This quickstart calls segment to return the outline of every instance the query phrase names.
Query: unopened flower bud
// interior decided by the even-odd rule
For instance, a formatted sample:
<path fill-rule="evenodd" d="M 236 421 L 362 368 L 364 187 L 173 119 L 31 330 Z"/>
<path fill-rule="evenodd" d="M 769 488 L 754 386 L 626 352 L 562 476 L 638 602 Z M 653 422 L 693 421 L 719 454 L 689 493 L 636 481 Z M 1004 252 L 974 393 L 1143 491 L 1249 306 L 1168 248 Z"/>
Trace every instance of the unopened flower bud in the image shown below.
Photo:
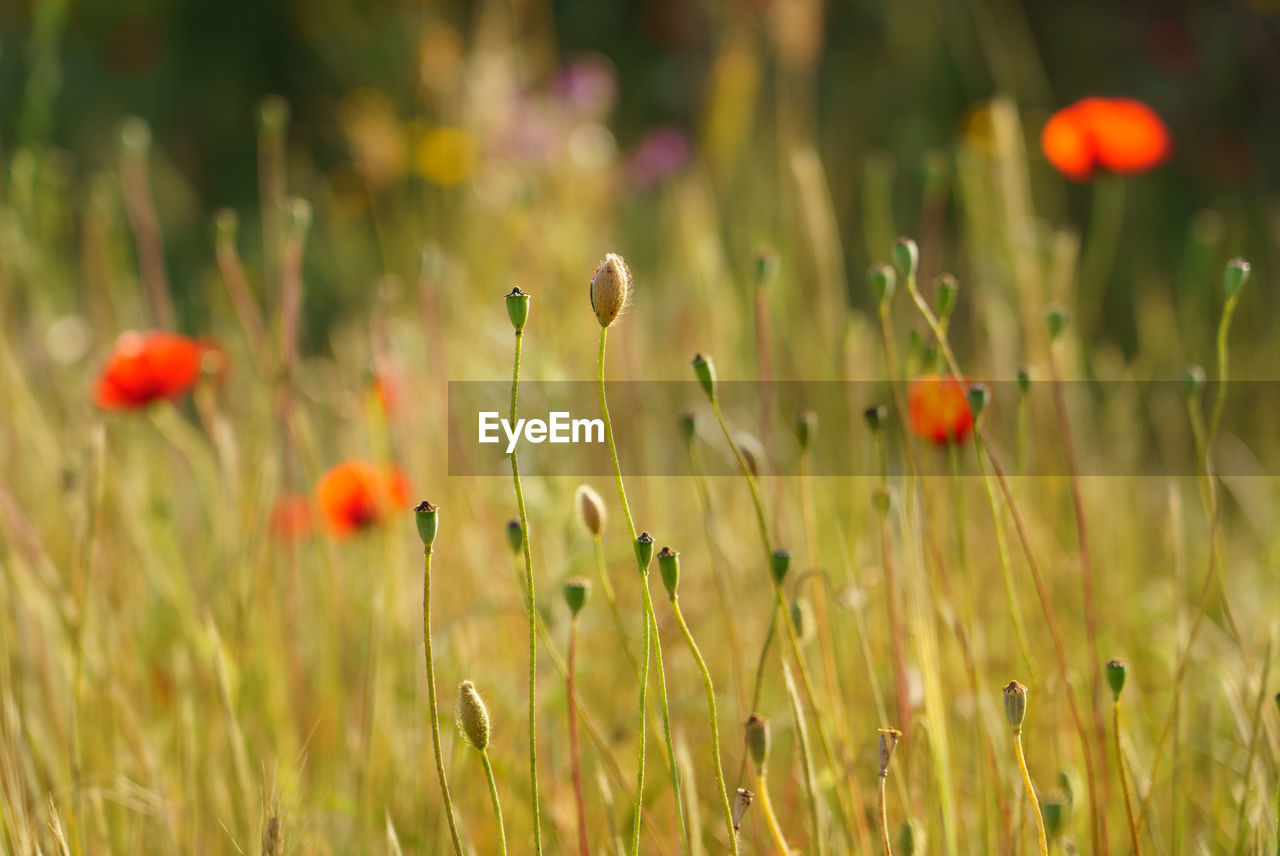
<path fill-rule="evenodd" d="M 1020 393 L 1024 395 L 1028 392 L 1032 378 L 1030 366 L 1023 365 L 1018 367 L 1017 372 L 1017 382 Z"/>
<path fill-rule="evenodd" d="M 888 265 L 878 264 L 872 266 L 868 271 L 867 278 L 868 284 L 878 304 L 883 304 L 892 301 L 896 286 L 896 275 L 894 269 Z"/>
<path fill-rule="evenodd" d="M 575 498 L 581 521 L 586 529 L 594 536 L 600 536 L 607 521 L 607 512 L 602 498 L 595 490 L 588 485 L 582 484 L 577 489 Z"/>
<path fill-rule="evenodd" d="M 486 750 L 490 739 L 490 722 L 487 709 L 472 681 L 466 680 L 459 685 L 459 696 L 457 722 L 459 729 L 467 741 L 478 750 Z"/>
<path fill-rule="evenodd" d="M 906 279 L 910 280 L 915 278 L 918 266 L 919 252 L 916 242 L 909 237 L 900 237 L 895 243 L 892 250 L 892 257 L 899 274 Z"/>
<path fill-rule="evenodd" d="M 789 552 L 785 550 L 779 549 L 773 551 L 771 555 L 771 570 L 776 584 L 781 585 L 786 577 L 790 567 L 791 561 L 791 556 Z"/>
<path fill-rule="evenodd" d="M 882 405 L 867 408 L 863 414 L 864 420 L 869 429 L 874 433 L 880 431 L 884 426 L 888 418 L 888 409 Z"/>
<path fill-rule="evenodd" d="M 654 538 L 647 532 L 641 532 L 633 544 L 639 567 L 646 573 L 653 557 L 654 547 Z"/>
<path fill-rule="evenodd" d="M 809 449 L 816 435 L 818 427 L 818 414 L 810 409 L 803 409 L 797 415 L 795 429 L 798 444 L 802 452 Z"/>
<path fill-rule="evenodd" d="M 414 510 L 417 528 L 424 547 L 428 549 L 432 546 L 438 531 L 438 506 L 424 499 Z"/>
<path fill-rule="evenodd" d="M 1023 722 L 1025 718 L 1027 691 L 1025 686 L 1014 680 L 1004 687 L 1003 693 L 1004 703 L 1007 718 L 1015 733 L 1020 733 Z"/>
<path fill-rule="evenodd" d="M 975 420 L 982 416 L 989 404 L 991 396 L 990 387 L 980 382 L 974 382 L 968 387 L 967 398 L 971 412 Z"/>
<path fill-rule="evenodd" d="M 1251 272 L 1251 264 L 1242 258 L 1236 257 L 1227 263 L 1224 273 L 1224 282 L 1225 292 L 1228 299 L 1235 298 L 1250 278 Z"/>
<path fill-rule="evenodd" d="M 678 413 L 678 425 L 683 440 L 687 443 L 691 442 L 696 433 L 696 417 L 693 411 L 685 410 Z"/>
<path fill-rule="evenodd" d="M 1041 807 L 1046 829 L 1047 837 L 1051 840 L 1057 839 L 1063 830 L 1066 818 L 1069 813 L 1070 806 L 1064 793 L 1054 793 L 1046 796 L 1042 801 Z"/>
<path fill-rule="evenodd" d="M 657 555 L 658 565 L 663 585 L 669 595 L 673 600 L 676 596 L 679 579 L 679 554 L 668 546 L 664 546 Z"/>
<path fill-rule="evenodd" d="M 527 321 L 530 303 L 530 295 L 521 291 L 518 287 L 514 287 L 505 299 L 507 311 L 516 333 L 521 334 Z"/>
<path fill-rule="evenodd" d="M 887 776 L 890 762 L 893 754 L 902 736 L 902 732 L 892 728 L 879 729 L 879 744 L 878 751 L 879 773 L 881 777 Z"/>
<path fill-rule="evenodd" d="M 524 541 L 523 529 L 519 519 L 513 518 L 507 522 L 505 529 L 505 533 L 509 547 L 514 554 L 518 554 L 522 549 Z"/>
<path fill-rule="evenodd" d="M 759 774 L 764 774 L 766 769 L 769 743 L 769 728 L 767 719 L 753 712 L 744 725 L 744 738 L 748 753 Z"/>
<path fill-rule="evenodd" d="M 1112 659 L 1106 665 L 1106 679 L 1115 699 L 1118 700 L 1124 687 L 1126 678 L 1127 666 L 1125 662 L 1119 659 Z"/>
<path fill-rule="evenodd" d="M 898 846 L 896 852 L 904 856 L 915 856 L 916 853 L 925 853 L 925 838 L 923 830 L 915 820 L 908 820 L 903 822 L 898 835 Z"/>
<path fill-rule="evenodd" d="M 572 577 L 563 583 L 563 596 L 572 616 L 577 616 L 585 604 L 591 588 L 590 580 L 582 577 Z"/>
<path fill-rule="evenodd" d="M 714 366 L 709 357 L 697 353 L 692 363 L 698 382 L 710 400 L 715 401 L 717 390 L 717 380 Z"/>
<path fill-rule="evenodd" d="M 1069 311 L 1066 307 L 1060 304 L 1053 304 L 1046 310 L 1045 317 L 1046 323 L 1050 338 L 1050 341 L 1055 341 L 1066 327 L 1069 321 L 1070 316 Z"/>
<path fill-rule="evenodd" d="M 629 302 L 632 286 L 631 273 L 622 257 L 614 253 L 608 253 L 591 280 L 589 293 L 592 307 L 601 326 L 606 328 L 613 323 Z"/>
<path fill-rule="evenodd" d="M 955 277 L 949 273 L 944 273 L 935 280 L 937 308 L 937 316 L 941 319 L 948 319 L 955 308 L 959 285 Z"/>

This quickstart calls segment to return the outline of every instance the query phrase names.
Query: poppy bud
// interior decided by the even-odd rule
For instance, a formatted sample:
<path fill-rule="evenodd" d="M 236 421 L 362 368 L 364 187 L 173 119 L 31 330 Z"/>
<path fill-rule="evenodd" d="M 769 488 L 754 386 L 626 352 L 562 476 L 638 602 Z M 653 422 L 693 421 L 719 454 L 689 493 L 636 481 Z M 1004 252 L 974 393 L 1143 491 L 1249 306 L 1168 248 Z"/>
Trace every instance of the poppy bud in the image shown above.
<path fill-rule="evenodd" d="M 1112 691 L 1114 698 L 1118 701 L 1125 684 L 1127 667 L 1126 663 L 1119 659 L 1112 659 L 1106 665 L 1106 676 L 1108 684 Z"/>
<path fill-rule="evenodd" d="M 949 273 L 944 273 L 935 280 L 937 305 L 937 314 L 940 319 L 948 319 L 954 309 L 959 287 L 958 282 L 954 276 Z"/>
<path fill-rule="evenodd" d="M 914 820 L 908 820 L 903 822 L 898 835 L 898 846 L 895 852 L 899 852 L 902 856 L 913 856 L 917 853 L 925 852 L 923 831 Z"/>
<path fill-rule="evenodd" d="M 1224 272 L 1224 282 L 1225 292 L 1228 299 L 1234 298 L 1241 290 L 1250 278 L 1251 272 L 1251 264 L 1242 258 L 1237 257 L 1228 262 Z"/>
<path fill-rule="evenodd" d="M 584 606 L 591 587 L 590 580 L 580 577 L 574 577 L 565 581 L 563 585 L 563 593 L 565 601 L 572 615 L 576 617 Z"/>
<path fill-rule="evenodd" d="M 1069 310 L 1064 306 L 1060 304 L 1053 304 L 1046 310 L 1045 317 L 1050 339 L 1052 341 L 1056 340 L 1061 333 L 1066 327 L 1069 320 Z"/>
<path fill-rule="evenodd" d="M 752 803 L 754 796 L 753 792 L 741 787 L 735 792 L 732 814 L 734 830 L 735 834 L 739 831 L 742 819 Z"/>
<path fill-rule="evenodd" d="M 530 303 L 530 295 L 521 291 L 518 287 L 513 287 L 512 291 L 505 298 L 507 312 L 517 334 L 521 334 L 527 321 Z"/>
<path fill-rule="evenodd" d="M 1030 384 L 1032 380 L 1030 366 L 1023 365 L 1018 367 L 1017 372 L 1017 383 L 1021 394 L 1026 394 L 1029 390 Z"/>
<path fill-rule="evenodd" d="M 970 409 L 974 419 L 978 419 L 985 411 L 989 404 L 991 396 L 990 388 L 985 384 L 978 382 L 969 385 L 967 392 L 967 397 Z"/>
<path fill-rule="evenodd" d="M 900 237 L 895 243 L 892 250 L 892 257 L 899 274 L 908 280 L 914 280 L 918 268 L 919 254 L 918 247 L 915 241 L 907 237 Z"/>
<path fill-rule="evenodd" d="M 600 536 L 607 521 L 607 512 L 603 501 L 599 494 L 591 487 L 584 484 L 577 487 L 576 500 L 580 517 L 586 529 L 594 536 Z"/>
<path fill-rule="evenodd" d="M 505 532 L 508 543 L 513 553 L 517 554 L 521 551 L 524 541 L 523 529 L 520 520 L 513 518 L 506 523 Z"/>
<path fill-rule="evenodd" d="M 1042 800 L 1041 804 L 1042 816 L 1045 823 L 1047 836 L 1051 841 L 1058 837 L 1063 827 L 1064 817 L 1068 808 L 1062 800 L 1061 795 L 1051 795 Z"/>
<path fill-rule="evenodd" d="M 432 546 L 438 531 L 438 506 L 424 499 L 414 510 L 417 528 L 424 547 L 428 549 Z"/>
<path fill-rule="evenodd" d="M 696 418 L 694 412 L 689 410 L 679 412 L 678 423 L 680 432 L 683 439 L 686 443 L 691 442 L 695 435 L 696 431 Z"/>
<path fill-rule="evenodd" d="M 653 556 L 654 548 L 654 538 L 647 532 L 641 532 L 633 544 L 638 564 L 643 571 L 647 572 Z"/>
<path fill-rule="evenodd" d="M 892 300 L 896 286 L 896 275 L 893 268 L 887 265 L 879 264 L 873 266 L 868 270 L 867 281 L 878 304 L 884 304 Z"/>
<path fill-rule="evenodd" d="M 716 401 L 717 381 L 714 366 L 709 357 L 705 357 L 701 354 L 697 354 L 692 363 L 698 382 L 711 401 Z"/>
<path fill-rule="evenodd" d="M 896 729 L 888 728 L 879 730 L 879 744 L 878 751 L 879 773 L 881 777 L 887 776 L 890 762 L 893 754 L 902 736 L 902 732 Z"/>
<path fill-rule="evenodd" d="M 772 551 L 771 558 L 771 569 L 775 582 L 780 586 L 784 580 L 790 568 L 791 556 L 789 552 L 785 550 L 780 549 Z"/>
<path fill-rule="evenodd" d="M 1206 381 L 1206 375 L 1204 369 L 1198 365 L 1192 365 L 1185 368 L 1182 377 L 1182 382 L 1188 397 L 1198 396 L 1202 391 Z"/>
<path fill-rule="evenodd" d="M 760 774 L 764 773 L 766 767 L 769 743 L 769 729 L 767 719 L 753 712 L 744 725 L 744 737 L 749 756 Z"/>
<path fill-rule="evenodd" d="M 1023 722 L 1025 718 L 1027 691 L 1025 686 L 1014 680 L 1004 687 L 1003 692 L 1004 704 L 1007 718 L 1015 733 L 1020 733 Z"/>
<path fill-rule="evenodd" d="M 592 307 L 601 326 L 607 328 L 613 323 L 629 302 L 632 285 L 631 273 L 622 257 L 614 253 L 608 253 L 591 280 L 589 292 Z"/>
<path fill-rule="evenodd" d="M 471 681 L 465 680 L 459 686 L 459 697 L 457 721 L 459 729 L 467 741 L 478 750 L 484 751 L 490 743 L 490 721 L 486 706 Z"/>
<path fill-rule="evenodd" d="M 763 249 L 755 257 L 755 274 L 757 287 L 766 285 L 776 277 L 779 266 L 778 258 L 775 252 L 770 249 Z"/>
<path fill-rule="evenodd" d="M 874 433 L 880 431 L 884 425 L 888 417 L 888 409 L 882 405 L 868 408 L 863 413 L 864 420 L 870 430 Z"/>
<path fill-rule="evenodd" d="M 670 598 L 675 599 L 679 578 L 679 554 L 668 546 L 664 546 L 657 556 L 659 571 L 664 586 Z"/>
<path fill-rule="evenodd" d="M 798 443 L 802 452 L 810 448 L 818 428 L 818 414 L 810 409 L 804 409 L 797 414 L 795 430 Z"/>

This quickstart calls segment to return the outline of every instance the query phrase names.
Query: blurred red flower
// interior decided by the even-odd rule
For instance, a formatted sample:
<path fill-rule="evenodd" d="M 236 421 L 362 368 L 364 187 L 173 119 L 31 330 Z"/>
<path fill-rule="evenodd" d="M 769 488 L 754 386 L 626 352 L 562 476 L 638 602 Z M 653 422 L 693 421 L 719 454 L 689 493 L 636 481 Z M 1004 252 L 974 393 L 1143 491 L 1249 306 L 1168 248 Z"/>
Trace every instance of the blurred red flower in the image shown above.
<path fill-rule="evenodd" d="M 365 461 L 349 460 L 336 465 L 323 475 L 316 488 L 318 504 L 330 530 L 335 535 L 341 537 L 372 526 L 393 511 L 408 507 L 410 502 L 408 481 L 404 474 L 392 467 L 383 468 Z"/>
<path fill-rule="evenodd" d="M 120 335 L 96 383 L 93 398 L 96 405 L 105 409 L 113 410 L 141 408 L 159 399 L 176 399 L 190 389 L 199 379 L 203 362 L 208 355 L 215 355 L 221 362 L 223 353 L 216 345 L 161 331 L 141 332 L 129 331 Z"/>
<path fill-rule="evenodd" d="M 291 493 L 279 498 L 271 511 L 270 527 L 273 534 L 282 539 L 302 538 L 311 532 L 314 522 L 312 509 L 309 498 L 303 494 Z"/>
<path fill-rule="evenodd" d="M 1042 131 L 1041 148 L 1051 164 L 1070 179 L 1086 182 L 1099 169 L 1118 174 L 1136 174 L 1150 169 L 1165 161 L 1172 149 L 1172 138 L 1164 123 L 1151 107 L 1138 100 L 1127 98 L 1087 97 L 1053 114 Z"/>
<path fill-rule="evenodd" d="M 962 384 L 953 377 L 941 378 L 934 373 L 915 378 L 908 386 L 908 416 L 911 429 L 917 436 L 939 445 L 963 442 L 971 432 L 974 422 L 967 396 L 967 384 Z"/>

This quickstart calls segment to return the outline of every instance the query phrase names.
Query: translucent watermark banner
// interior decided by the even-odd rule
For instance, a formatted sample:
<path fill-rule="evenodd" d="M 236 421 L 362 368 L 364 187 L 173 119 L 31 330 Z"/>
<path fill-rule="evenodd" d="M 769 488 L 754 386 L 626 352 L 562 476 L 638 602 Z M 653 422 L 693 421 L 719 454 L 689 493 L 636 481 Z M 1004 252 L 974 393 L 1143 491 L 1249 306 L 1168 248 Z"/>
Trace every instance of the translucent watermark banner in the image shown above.
<path fill-rule="evenodd" d="M 896 397 L 886 382 L 776 382 L 720 382 L 717 397 L 726 426 L 749 464 L 762 476 L 808 474 L 818 477 L 901 475 L 915 458 L 925 476 L 978 475 L 971 403 L 967 388 L 908 386 Z M 1004 473 L 1025 476 L 1060 476 L 1070 473 L 1059 409 L 1065 413 L 1079 473 L 1085 476 L 1197 476 L 1205 470 L 1204 450 L 1220 386 L 1209 382 L 1194 396 L 1183 381 L 1031 382 L 1025 390 L 1012 380 L 983 382 L 989 393 L 978 424 Z M 595 381 L 521 381 L 517 419 L 510 420 L 510 381 L 450 381 L 449 386 L 449 473 L 460 476 L 509 476 L 511 451 L 518 453 L 522 473 L 581 477 L 610 475 L 613 467 Z M 738 475 L 740 466 L 704 390 L 695 382 L 621 381 L 606 383 L 606 395 L 619 464 L 625 476 Z M 1232 381 L 1225 387 L 1222 412 L 1211 447 L 1210 463 L 1218 476 L 1272 477 L 1280 473 L 1280 381 Z"/>

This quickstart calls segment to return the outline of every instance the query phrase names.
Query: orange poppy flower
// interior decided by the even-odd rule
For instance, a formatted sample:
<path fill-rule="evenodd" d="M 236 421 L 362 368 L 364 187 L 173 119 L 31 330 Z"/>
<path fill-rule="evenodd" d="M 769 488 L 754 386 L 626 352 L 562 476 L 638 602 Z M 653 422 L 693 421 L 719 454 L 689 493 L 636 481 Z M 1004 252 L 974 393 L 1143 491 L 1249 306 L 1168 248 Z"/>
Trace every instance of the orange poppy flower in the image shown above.
<path fill-rule="evenodd" d="M 199 379 L 203 360 L 209 354 L 222 354 L 216 346 L 179 335 L 161 331 L 141 332 L 128 331 L 120 335 L 96 383 L 93 397 L 95 405 L 108 410 L 134 409 L 143 407 L 159 399 L 176 399 L 190 389 Z"/>
<path fill-rule="evenodd" d="M 1069 178 L 1078 181 L 1088 180 L 1099 169 L 1118 174 L 1136 174 L 1155 167 L 1168 157 L 1172 149 L 1171 135 L 1164 123 L 1151 107 L 1138 100 L 1127 98 L 1087 97 L 1053 114 L 1042 131 L 1041 144 L 1044 154 L 1053 166 Z"/>
<path fill-rule="evenodd" d="M 967 385 L 963 385 L 953 377 L 941 378 L 934 373 L 913 379 L 908 387 L 908 416 L 911 429 L 918 436 L 939 445 L 963 442 L 973 429 L 974 422 L 967 396 Z"/>
<path fill-rule="evenodd" d="M 282 539 L 289 539 L 302 537 L 310 533 L 313 525 L 313 513 L 308 497 L 302 494 L 292 493 L 281 497 L 275 504 L 271 512 L 270 527 L 273 534 Z"/>
<path fill-rule="evenodd" d="M 331 532 L 338 536 L 348 535 L 376 524 L 389 513 L 410 505 L 408 480 L 402 473 L 393 468 L 382 468 L 366 461 L 350 460 L 334 466 L 321 478 L 316 490 L 319 506 Z"/>

